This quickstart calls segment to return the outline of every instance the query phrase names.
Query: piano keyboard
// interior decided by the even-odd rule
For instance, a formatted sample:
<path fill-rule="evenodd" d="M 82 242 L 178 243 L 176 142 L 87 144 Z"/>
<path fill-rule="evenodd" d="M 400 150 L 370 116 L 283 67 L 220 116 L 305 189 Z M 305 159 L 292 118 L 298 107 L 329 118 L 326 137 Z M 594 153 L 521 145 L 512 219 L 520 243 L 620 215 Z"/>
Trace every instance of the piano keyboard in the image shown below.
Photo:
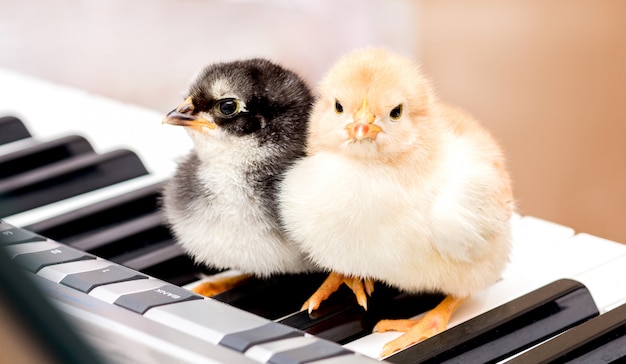
<path fill-rule="evenodd" d="M 175 243 L 158 210 L 161 185 L 173 172 L 176 160 L 192 147 L 184 131 L 161 124 L 162 114 L 38 80 L 0 69 L 0 243 L 16 265 L 22 267 L 100 353 L 112 362 L 319 363 L 374 363 L 383 345 L 400 333 L 371 333 L 372 326 L 381 318 L 412 318 L 435 306 L 442 296 L 434 294 L 411 295 L 378 285 L 365 313 L 344 288 L 310 315 L 297 309 L 325 278 L 320 274 L 279 276 L 264 280 L 252 279 L 241 286 L 209 299 L 195 295 L 187 289 L 202 280 L 234 272 L 220 272 L 196 266 Z M 622 278 L 626 272 L 626 246 L 530 216 L 513 216 L 514 248 L 510 263 L 499 282 L 471 297 L 453 316 L 447 331 L 384 359 L 391 363 L 440 362 L 610 362 L 626 357 L 626 283 Z"/>

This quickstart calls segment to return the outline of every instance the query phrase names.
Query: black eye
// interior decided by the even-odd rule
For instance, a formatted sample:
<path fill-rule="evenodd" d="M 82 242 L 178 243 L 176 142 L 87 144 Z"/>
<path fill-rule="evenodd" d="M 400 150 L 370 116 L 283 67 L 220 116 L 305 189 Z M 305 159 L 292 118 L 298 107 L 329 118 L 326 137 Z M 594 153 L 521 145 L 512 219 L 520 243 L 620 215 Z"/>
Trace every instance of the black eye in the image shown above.
<path fill-rule="evenodd" d="M 335 112 L 338 114 L 342 114 L 343 112 L 343 107 L 339 101 L 337 100 L 335 100 Z"/>
<path fill-rule="evenodd" d="M 215 106 L 215 110 L 222 116 L 228 117 L 233 116 L 239 113 L 240 109 L 240 105 L 237 99 L 224 99 L 217 102 Z"/>
<path fill-rule="evenodd" d="M 389 115 L 392 120 L 397 120 L 402 116 L 403 108 L 402 104 L 399 105 L 395 107 L 391 110 Z"/>

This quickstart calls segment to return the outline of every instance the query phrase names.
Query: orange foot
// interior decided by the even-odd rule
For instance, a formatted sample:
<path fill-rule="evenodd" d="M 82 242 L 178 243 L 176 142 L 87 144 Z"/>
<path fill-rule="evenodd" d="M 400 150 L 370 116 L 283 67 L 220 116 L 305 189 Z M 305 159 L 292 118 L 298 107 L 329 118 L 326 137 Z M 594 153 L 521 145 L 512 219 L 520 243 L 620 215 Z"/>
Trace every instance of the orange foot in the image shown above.
<path fill-rule="evenodd" d="M 251 277 L 250 275 L 242 274 L 238 274 L 240 275 L 221 277 L 211 281 L 203 282 L 196 286 L 191 289 L 194 292 L 198 294 L 206 297 L 210 297 L 235 287 Z"/>
<path fill-rule="evenodd" d="M 389 342 L 384 346 L 380 356 L 382 358 L 390 355 L 411 345 L 419 342 L 440 333 L 446 329 L 451 316 L 457 309 L 468 297 L 459 298 L 447 296 L 441 303 L 427 313 L 422 319 L 412 320 L 382 320 L 377 323 L 373 330 L 374 332 L 397 331 L 405 332 L 403 335 Z"/>
<path fill-rule="evenodd" d="M 301 309 L 301 311 L 308 310 L 309 313 L 318 308 L 323 301 L 325 300 L 344 283 L 353 291 L 360 306 L 367 310 L 367 296 L 369 296 L 373 293 L 374 287 L 373 281 L 369 279 L 362 280 L 361 278 L 352 277 L 348 277 L 336 272 L 331 272 L 328 277 L 318 289 L 304 304 Z"/>

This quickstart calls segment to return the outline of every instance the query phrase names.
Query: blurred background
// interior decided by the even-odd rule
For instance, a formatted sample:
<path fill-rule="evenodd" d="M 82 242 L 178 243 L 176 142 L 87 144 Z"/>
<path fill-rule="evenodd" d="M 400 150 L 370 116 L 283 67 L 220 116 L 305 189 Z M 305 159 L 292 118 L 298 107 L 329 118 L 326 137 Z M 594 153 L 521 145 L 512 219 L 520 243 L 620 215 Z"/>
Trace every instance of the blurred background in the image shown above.
<path fill-rule="evenodd" d="M 619 0 L 473 0 L 337 0 L 333 1 L 299 0 L 176 0 L 56 0 L 0 0 L 0 66 L 166 113 L 179 103 L 188 83 L 201 67 L 212 62 L 257 56 L 270 58 L 300 73 L 313 86 L 339 56 L 355 48 L 371 45 L 383 46 L 418 60 L 443 100 L 466 109 L 484 123 L 505 148 L 520 212 L 570 226 L 576 230 L 626 243 L 626 2 Z"/>

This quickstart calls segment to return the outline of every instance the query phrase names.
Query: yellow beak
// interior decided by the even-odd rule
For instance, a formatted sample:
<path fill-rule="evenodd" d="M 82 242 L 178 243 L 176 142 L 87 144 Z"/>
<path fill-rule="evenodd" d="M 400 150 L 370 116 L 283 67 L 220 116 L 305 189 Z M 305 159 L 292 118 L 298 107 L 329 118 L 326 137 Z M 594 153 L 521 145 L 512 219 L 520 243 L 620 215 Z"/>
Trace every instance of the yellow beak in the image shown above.
<path fill-rule="evenodd" d="M 175 109 L 168 113 L 162 122 L 172 125 L 191 127 L 197 129 L 202 129 L 204 126 L 210 129 L 214 129 L 218 126 L 213 122 L 204 118 L 194 114 L 195 109 L 191 97 L 189 97 Z"/>
<path fill-rule="evenodd" d="M 383 130 L 380 126 L 373 124 L 376 118 L 376 116 L 369 109 L 367 98 L 364 98 L 361 109 L 354 114 L 353 118 L 353 122 L 348 124 L 345 128 L 348 132 L 350 139 L 359 140 L 368 139 L 375 140 L 378 133 Z"/>

